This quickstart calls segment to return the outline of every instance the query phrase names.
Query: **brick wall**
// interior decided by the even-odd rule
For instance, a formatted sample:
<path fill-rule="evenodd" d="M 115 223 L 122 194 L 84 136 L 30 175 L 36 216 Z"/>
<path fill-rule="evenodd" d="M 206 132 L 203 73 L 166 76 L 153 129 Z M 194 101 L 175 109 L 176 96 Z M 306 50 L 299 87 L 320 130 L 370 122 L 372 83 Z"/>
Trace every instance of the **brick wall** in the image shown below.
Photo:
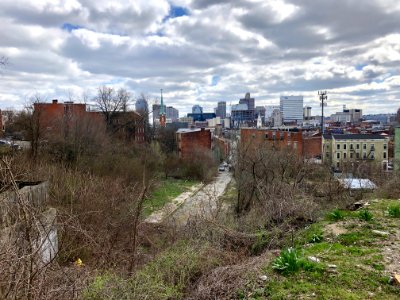
<path fill-rule="evenodd" d="M 197 131 L 179 132 L 177 134 L 178 148 L 179 156 L 183 158 L 188 159 L 197 151 L 201 151 L 204 149 L 211 150 L 211 130 L 206 130 L 203 128 Z"/>
<path fill-rule="evenodd" d="M 250 147 L 254 150 L 265 145 L 273 146 L 277 148 L 277 149 L 281 148 L 288 147 L 296 152 L 299 156 L 303 156 L 303 136 L 301 131 L 293 132 L 275 130 L 263 129 L 245 128 L 241 128 L 241 147 Z"/>
<path fill-rule="evenodd" d="M 317 136 L 315 137 L 305 137 L 303 141 L 304 141 L 303 150 L 303 156 L 306 158 L 311 158 L 322 157 L 322 138 L 321 136 Z"/>

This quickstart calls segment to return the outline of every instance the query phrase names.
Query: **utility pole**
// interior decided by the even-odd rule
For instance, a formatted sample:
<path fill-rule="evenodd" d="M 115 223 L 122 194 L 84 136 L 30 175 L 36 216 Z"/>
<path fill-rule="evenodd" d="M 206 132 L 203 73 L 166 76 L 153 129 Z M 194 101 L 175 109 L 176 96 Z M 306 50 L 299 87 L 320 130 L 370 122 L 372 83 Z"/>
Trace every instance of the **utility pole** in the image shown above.
<path fill-rule="evenodd" d="M 318 91 L 319 99 L 320 97 L 321 104 L 320 104 L 322 109 L 321 126 L 321 133 L 323 134 L 325 133 L 324 126 L 324 106 L 326 106 L 327 96 L 327 91 Z"/>

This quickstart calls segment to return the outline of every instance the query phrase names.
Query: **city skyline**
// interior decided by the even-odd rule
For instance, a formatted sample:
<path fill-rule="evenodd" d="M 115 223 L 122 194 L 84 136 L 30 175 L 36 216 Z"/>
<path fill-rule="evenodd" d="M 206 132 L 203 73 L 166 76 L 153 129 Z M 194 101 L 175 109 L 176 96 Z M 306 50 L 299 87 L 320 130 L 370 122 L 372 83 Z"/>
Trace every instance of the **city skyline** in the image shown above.
<path fill-rule="evenodd" d="M 37 93 L 49 102 L 53 97 L 66 102 L 70 97 L 78 103 L 85 93 L 90 97 L 94 96 L 97 87 L 104 85 L 127 88 L 136 98 L 143 92 L 155 101 L 162 87 L 167 105 L 176 107 L 183 116 L 196 104 L 202 105 L 205 112 L 212 112 L 219 101 L 226 101 L 227 110 L 249 91 L 254 98 L 257 106 L 278 105 L 280 96 L 303 95 L 305 105 L 312 107 L 313 114 L 319 114 L 318 90 L 328 90 L 327 114 L 336 113 L 345 105 L 349 108 L 361 108 L 365 114 L 382 113 L 395 113 L 400 105 L 400 36 L 400 4 L 392 0 L 369 0 L 360 5 L 353 1 L 341 1 L 318 3 L 309 0 L 293 1 L 192 1 L 186 0 L 164 1 L 98 1 L 76 0 L 65 2 L 49 1 L 5 0 L 0 2 L 0 19 L 4 27 L 1 33 L 0 57 L 6 56 L 10 63 L 0 70 L 0 109 L 21 108 Z"/>

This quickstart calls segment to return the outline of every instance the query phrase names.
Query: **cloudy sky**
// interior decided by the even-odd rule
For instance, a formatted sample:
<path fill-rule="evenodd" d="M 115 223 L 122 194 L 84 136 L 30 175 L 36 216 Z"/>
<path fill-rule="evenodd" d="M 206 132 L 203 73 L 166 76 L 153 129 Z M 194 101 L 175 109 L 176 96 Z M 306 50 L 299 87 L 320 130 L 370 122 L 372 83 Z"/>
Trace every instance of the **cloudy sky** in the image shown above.
<path fill-rule="evenodd" d="M 90 101 L 99 86 L 126 87 L 134 96 L 144 92 L 154 103 L 162 87 L 167 104 L 177 107 L 182 115 L 190 110 L 192 105 L 197 103 L 210 110 L 221 100 L 234 104 L 248 91 L 256 98 L 256 105 L 278 104 L 280 95 L 301 94 L 314 111 L 319 110 L 317 91 L 321 89 L 328 90 L 328 113 L 340 110 L 345 103 L 350 108 L 360 107 L 367 113 L 394 112 L 400 105 L 400 0 L 145 0 L 0 0 L 0 55 L 8 58 L 9 64 L 0 70 L 0 108 L 20 108 L 35 94 L 49 101 L 53 98 L 80 101 L 85 94 Z"/>

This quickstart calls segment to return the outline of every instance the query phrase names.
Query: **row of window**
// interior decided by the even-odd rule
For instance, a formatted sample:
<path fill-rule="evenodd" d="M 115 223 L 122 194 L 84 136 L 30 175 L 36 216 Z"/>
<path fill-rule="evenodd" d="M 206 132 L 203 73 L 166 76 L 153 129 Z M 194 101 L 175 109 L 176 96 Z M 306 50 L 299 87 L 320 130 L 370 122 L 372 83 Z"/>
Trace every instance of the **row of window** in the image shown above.
<path fill-rule="evenodd" d="M 343 150 L 347 150 L 347 144 L 337 144 L 336 147 L 337 150 L 341 150 L 341 148 L 343 148 Z M 360 149 L 361 145 L 361 144 L 355 144 L 355 149 L 358 150 Z M 375 145 L 373 144 L 370 145 L 370 149 L 371 151 L 375 150 Z M 363 150 L 366 150 L 367 148 L 367 144 L 362 144 L 362 146 Z M 354 144 L 350 144 L 350 150 L 354 150 Z M 384 150 L 387 150 L 387 144 L 384 144 L 383 146 Z M 329 145 L 326 145 L 327 149 L 329 149 Z M 341 147 L 342 145 L 343 147 Z"/>
<path fill-rule="evenodd" d="M 355 158 L 358 159 L 359 159 L 361 154 L 358 152 L 354 153 L 352 152 L 351 151 L 349 156 L 351 160 L 352 159 L 353 159 L 355 153 Z M 340 152 L 336 153 L 336 159 L 341 159 L 341 153 Z M 370 153 L 368 158 L 373 159 L 375 159 L 375 157 L 374 153 Z M 367 159 L 367 153 L 365 152 L 363 152 L 362 158 L 365 159 Z M 383 152 L 383 159 L 387 159 L 387 153 L 385 152 Z M 343 155 L 343 159 L 347 159 L 347 157 L 348 157 L 346 152 L 344 152 Z M 329 152 L 327 152 L 326 155 L 326 157 L 329 157 Z"/>

